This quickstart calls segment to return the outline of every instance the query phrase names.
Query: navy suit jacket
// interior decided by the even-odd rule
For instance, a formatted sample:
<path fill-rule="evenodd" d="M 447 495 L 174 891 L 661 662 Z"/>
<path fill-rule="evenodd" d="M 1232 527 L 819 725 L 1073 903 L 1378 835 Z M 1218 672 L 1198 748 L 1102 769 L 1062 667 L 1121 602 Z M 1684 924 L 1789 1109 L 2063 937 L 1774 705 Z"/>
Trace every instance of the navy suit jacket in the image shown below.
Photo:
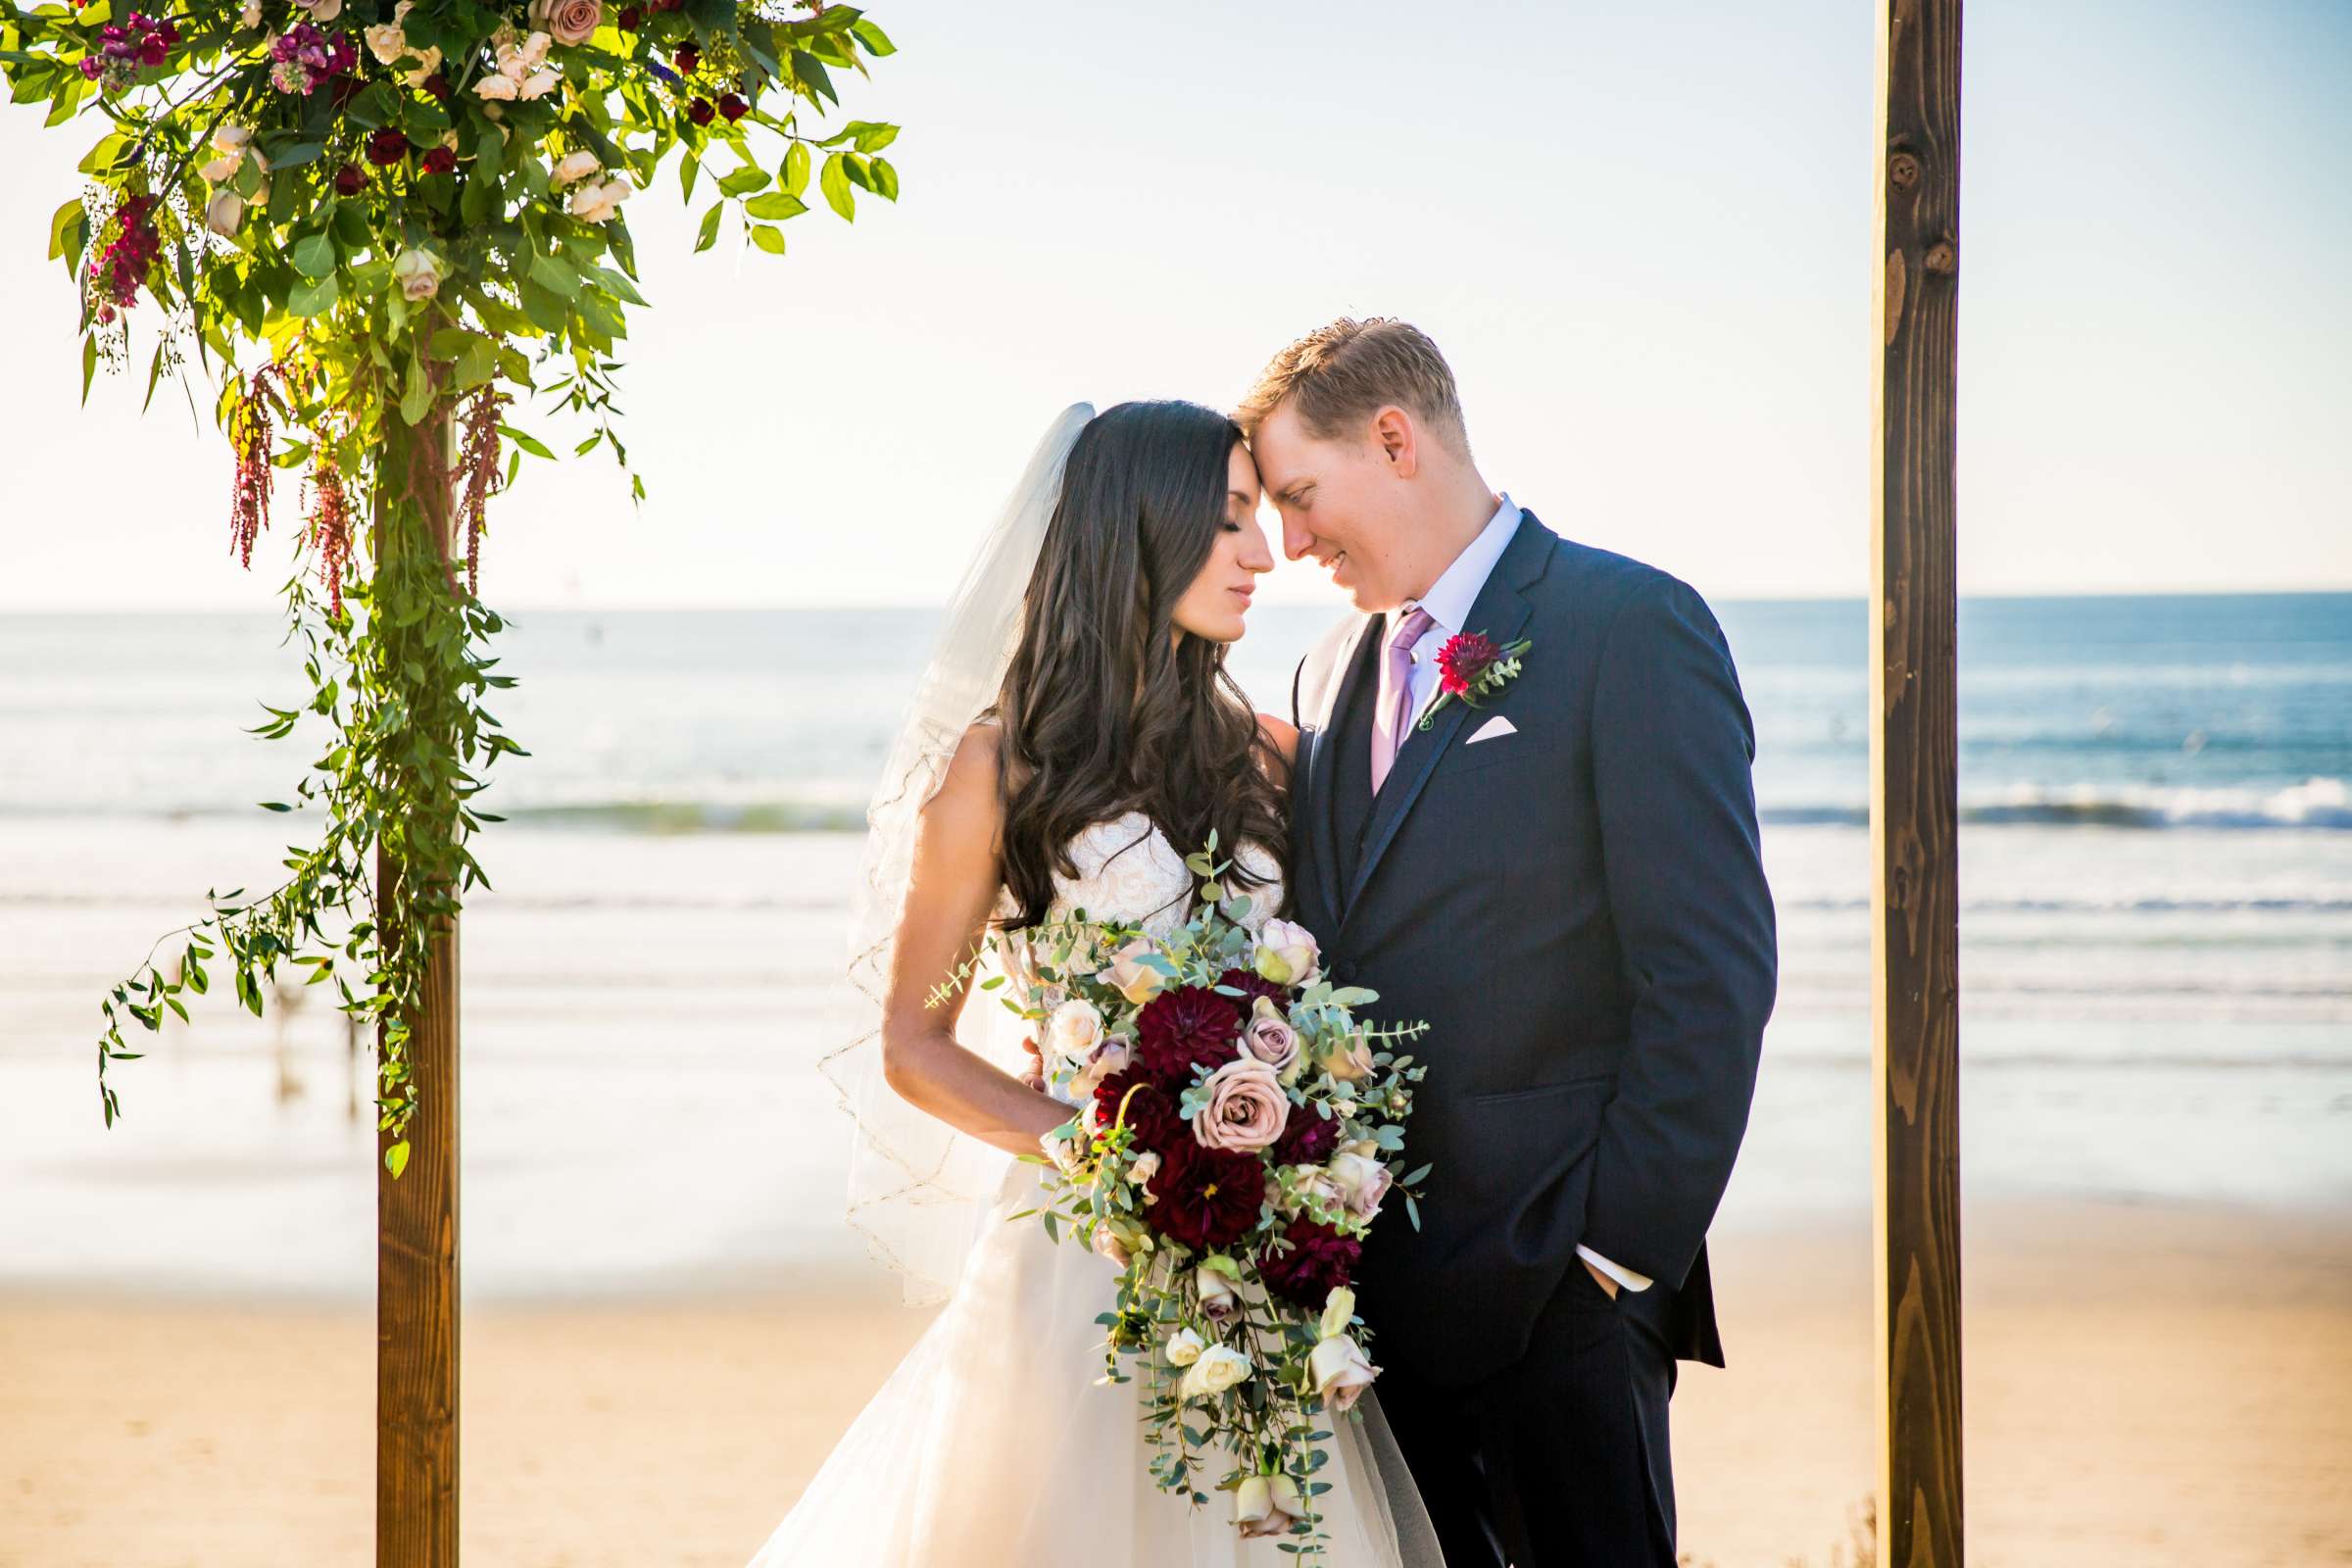
<path fill-rule="evenodd" d="M 1381 994 L 1366 1014 L 1388 1024 L 1426 1019 L 1432 1031 L 1408 1049 L 1429 1065 L 1406 1129 L 1406 1166 L 1432 1160 L 1418 1231 L 1393 1202 L 1373 1228 L 1359 1273 L 1365 1312 L 1384 1353 L 1437 1383 L 1463 1384 L 1497 1372 L 1524 1354 L 1535 1320 L 1584 1245 L 1656 1283 L 1618 1301 L 1647 1319 L 1679 1357 L 1723 1364 L 1703 1243 L 1744 1133 L 1777 975 L 1776 921 L 1761 863 L 1752 784 L 1753 730 L 1727 643 L 1703 599 L 1684 582 L 1634 560 L 1561 539 L 1528 512 L 1477 599 L 1466 627 L 1502 643 L 1532 638 L 1521 674 L 1475 710 L 1456 699 L 1408 736 L 1378 798 L 1348 798 L 1341 749 L 1370 747 L 1359 685 L 1375 682 L 1379 616 L 1350 615 L 1307 655 L 1296 676 L 1292 874 L 1297 914 L 1321 940 L 1328 973 Z M 1515 732 L 1463 744 L 1495 713 L 1508 716 Z"/>

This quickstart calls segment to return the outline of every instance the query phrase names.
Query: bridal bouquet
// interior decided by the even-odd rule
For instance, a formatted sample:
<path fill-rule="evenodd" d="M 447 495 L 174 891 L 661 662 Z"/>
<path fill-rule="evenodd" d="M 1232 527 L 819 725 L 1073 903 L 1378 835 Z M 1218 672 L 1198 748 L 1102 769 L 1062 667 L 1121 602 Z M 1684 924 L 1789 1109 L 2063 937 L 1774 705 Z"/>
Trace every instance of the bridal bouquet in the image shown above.
<path fill-rule="evenodd" d="M 1046 1181 L 1045 1229 L 1102 1252 L 1119 1270 L 1113 1308 L 1104 1314 L 1106 1382 L 1131 1382 L 1122 1359 L 1143 1376 L 1155 1484 L 1204 1505 L 1207 1486 L 1231 1492 L 1243 1536 L 1298 1536 L 1283 1550 L 1315 1555 L 1325 1420 L 1345 1416 L 1377 1374 L 1349 1284 L 1363 1236 L 1386 1201 L 1400 1200 L 1417 1227 L 1416 1188 L 1429 1167 L 1397 1175 L 1413 1090 L 1426 1068 L 1393 1050 L 1427 1027 L 1370 1028 L 1351 1013 L 1377 994 L 1324 979 L 1314 936 L 1278 918 L 1251 934 L 1248 897 L 1227 894 L 1213 837 L 1186 865 L 1201 883 L 1188 922 L 1164 937 L 1076 914 L 1026 930 L 1005 974 L 981 982 L 1035 1028 L 1050 1085 L 1083 1108 L 1054 1135 Z"/>

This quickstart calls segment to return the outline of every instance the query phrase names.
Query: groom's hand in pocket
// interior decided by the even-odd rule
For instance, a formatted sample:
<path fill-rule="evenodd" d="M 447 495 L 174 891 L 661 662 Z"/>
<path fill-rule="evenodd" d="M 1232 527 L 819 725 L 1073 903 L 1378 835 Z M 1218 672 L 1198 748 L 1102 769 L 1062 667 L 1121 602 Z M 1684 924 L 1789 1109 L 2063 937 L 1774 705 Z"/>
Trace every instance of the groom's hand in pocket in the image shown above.
<path fill-rule="evenodd" d="M 1578 1261 L 1612 1299 L 1616 1298 L 1621 1287 L 1619 1283 L 1588 1259 L 1580 1255 Z"/>

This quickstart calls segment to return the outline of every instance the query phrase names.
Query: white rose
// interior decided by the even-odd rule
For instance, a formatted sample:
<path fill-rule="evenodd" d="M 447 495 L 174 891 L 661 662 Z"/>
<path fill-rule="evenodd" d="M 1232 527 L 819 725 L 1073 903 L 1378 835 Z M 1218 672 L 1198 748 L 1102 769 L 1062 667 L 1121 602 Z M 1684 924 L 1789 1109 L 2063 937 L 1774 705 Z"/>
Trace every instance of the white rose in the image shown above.
<path fill-rule="evenodd" d="M 542 69 L 533 73 L 519 84 L 519 96 L 525 100 L 533 100 L 543 96 L 561 83 L 562 79 L 561 74 L 552 69 Z"/>
<path fill-rule="evenodd" d="M 430 298 L 436 294 L 441 281 L 439 259 L 430 252 L 412 246 L 400 253 L 393 265 L 392 273 L 406 300 L 415 301 Z"/>
<path fill-rule="evenodd" d="M 240 154 L 249 146 L 253 133 L 251 128 L 232 123 L 223 123 L 215 128 L 210 143 L 216 151 L 224 154 Z"/>
<path fill-rule="evenodd" d="M 1367 1219 L 1378 1213 L 1381 1201 L 1393 1180 L 1391 1172 L 1377 1157 L 1377 1145 L 1367 1141 L 1348 1145 L 1333 1155 L 1325 1168 L 1335 1190 L 1351 1214 L 1360 1219 Z"/>
<path fill-rule="evenodd" d="M 208 183 L 217 184 L 224 183 L 234 176 L 242 163 L 242 154 L 231 153 L 220 156 L 200 167 L 199 172 Z"/>
<path fill-rule="evenodd" d="M 568 210 L 573 217 L 589 222 L 605 222 L 614 216 L 620 202 L 634 192 L 625 181 L 616 178 L 583 182 L 572 194 Z"/>
<path fill-rule="evenodd" d="M 233 235 L 240 225 L 244 210 L 244 200 L 233 192 L 224 190 L 215 194 L 208 203 L 206 210 L 206 224 L 214 232 L 223 235 Z"/>
<path fill-rule="evenodd" d="M 473 90 L 483 100 L 514 101 L 517 95 L 517 85 L 512 78 L 497 73 L 489 73 L 474 80 Z"/>
<path fill-rule="evenodd" d="M 1288 1534 L 1305 1509 L 1296 1485 L 1287 1475 L 1264 1476 L 1252 1475 L 1244 1479 L 1236 1493 L 1236 1522 L 1243 1538 L 1260 1538 Z"/>
<path fill-rule="evenodd" d="M 324 24 L 333 21 L 342 9 L 342 0 L 294 0 L 294 4 L 309 15 L 312 21 L 318 24 Z"/>
<path fill-rule="evenodd" d="M 1319 946 L 1314 936 L 1302 925 L 1278 919 L 1267 920 L 1259 933 L 1253 966 L 1260 976 L 1277 985 L 1310 985 L 1319 976 Z"/>
<path fill-rule="evenodd" d="M 1326 1339 L 1343 1335 L 1352 1321 L 1355 1305 L 1355 1295 L 1349 1287 L 1342 1286 L 1333 1289 L 1329 1295 L 1319 1324 L 1320 1335 Z"/>
<path fill-rule="evenodd" d="M 1090 1098 L 1106 1077 L 1126 1070 L 1131 1063 L 1131 1053 L 1127 1042 L 1113 1037 L 1099 1047 L 1080 1071 L 1073 1077 L 1070 1087 L 1073 1094 Z"/>
<path fill-rule="evenodd" d="M 586 150 L 576 150 L 567 154 L 555 165 L 551 172 L 552 183 L 560 186 L 570 183 L 601 172 L 601 166 L 595 154 Z"/>
<path fill-rule="evenodd" d="M 1202 1313 L 1213 1323 L 1224 1324 L 1239 1314 L 1242 1303 L 1231 1280 L 1216 1268 L 1203 1263 L 1194 1274 Z"/>
<path fill-rule="evenodd" d="M 1153 952 L 1153 946 L 1148 938 L 1139 937 L 1116 951 L 1101 976 L 1130 1003 L 1139 1006 L 1149 1002 L 1169 983 L 1165 973 L 1138 961 Z"/>
<path fill-rule="evenodd" d="M 259 0 L 245 0 L 239 18 L 241 26 L 248 28 L 257 28 L 261 26 L 263 18 Z"/>
<path fill-rule="evenodd" d="M 1198 1332 L 1188 1326 L 1181 1329 L 1167 1341 L 1165 1350 L 1166 1358 L 1173 1366 L 1188 1367 L 1200 1358 L 1206 1347 Z"/>
<path fill-rule="evenodd" d="M 363 27 L 363 35 L 368 48 L 379 64 L 387 66 L 409 52 L 404 30 L 397 22 Z"/>
<path fill-rule="evenodd" d="M 1310 1353 L 1309 1372 L 1329 1413 L 1343 1413 L 1352 1406 L 1377 1376 L 1379 1371 L 1350 1337 L 1342 1335 L 1322 1339 Z"/>
<path fill-rule="evenodd" d="M 402 74 L 402 77 L 406 84 L 420 89 L 426 80 L 437 71 L 443 59 L 442 50 L 436 46 L 428 46 L 420 50 L 411 50 L 420 62 L 417 66 Z"/>
<path fill-rule="evenodd" d="M 1179 1380 L 1177 1393 L 1181 1402 L 1219 1395 L 1247 1380 L 1254 1370 L 1250 1358 L 1238 1348 L 1219 1345 L 1205 1348 Z"/>
<path fill-rule="evenodd" d="M 1048 1016 L 1043 1032 L 1043 1042 L 1049 1056 L 1073 1067 L 1085 1064 L 1104 1039 L 1104 1022 L 1099 1009 L 1083 999 L 1074 999 L 1063 1003 Z"/>

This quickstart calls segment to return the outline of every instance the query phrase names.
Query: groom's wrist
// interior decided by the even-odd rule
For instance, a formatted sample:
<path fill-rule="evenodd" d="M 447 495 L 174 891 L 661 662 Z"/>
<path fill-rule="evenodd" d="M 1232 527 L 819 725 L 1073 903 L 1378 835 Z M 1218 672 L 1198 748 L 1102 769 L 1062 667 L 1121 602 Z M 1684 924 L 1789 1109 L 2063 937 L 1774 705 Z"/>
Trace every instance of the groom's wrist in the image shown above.
<path fill-rule="evenodd" d="M 1579 1256 L 1624 1289 L 1638 1292 L 1648 1289 L 1653 1282 L 1651 1278 L 1617 1263 L 1580 1243 L 1576 1250 Z"/>

